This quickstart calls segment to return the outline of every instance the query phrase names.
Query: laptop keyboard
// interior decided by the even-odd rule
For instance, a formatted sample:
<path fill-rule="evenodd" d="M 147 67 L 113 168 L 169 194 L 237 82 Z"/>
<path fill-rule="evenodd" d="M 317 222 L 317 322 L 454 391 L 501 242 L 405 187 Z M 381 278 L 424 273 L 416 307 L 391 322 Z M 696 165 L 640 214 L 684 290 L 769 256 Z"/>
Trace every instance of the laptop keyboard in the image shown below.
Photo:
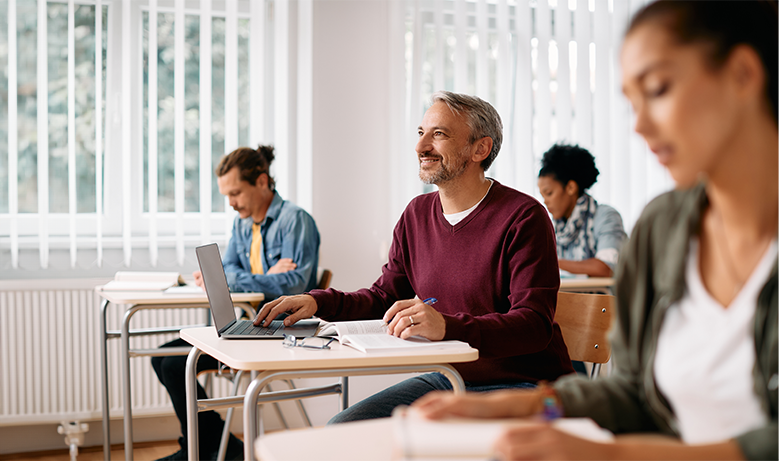
<path fill-rule="evenodd" d="M 240 321 L 229 331 L 226 333 L 241 335 L 272 335 L 279 329 L 282 324 L 280 321 L 274 321 L 267 327 L 262 327 L 254 326 L 251 321 L 245 320 L 247 321 Z"/>

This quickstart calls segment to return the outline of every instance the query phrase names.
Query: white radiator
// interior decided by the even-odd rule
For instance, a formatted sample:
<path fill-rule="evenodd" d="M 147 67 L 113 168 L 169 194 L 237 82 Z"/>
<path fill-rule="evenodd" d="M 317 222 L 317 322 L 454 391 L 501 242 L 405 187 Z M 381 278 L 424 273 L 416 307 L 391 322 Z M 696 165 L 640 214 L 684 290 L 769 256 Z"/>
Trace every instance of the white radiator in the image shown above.
<path fill-rule="evenodd" d="M 80 420 L 102 420 L 102 407 L 100 347 L 100 297 L 95 294 L 93 287 L 108 280 L 58 280 L 0 281 L 0 426 L 10 426 Z M 133 415 L 146 416 L 172 414 L 172 408 L 164 388 L 157 379 L 148 356 L 131 359 Z M 208 314 L 206 309 L 141 310 L 131 321 L 131 329 L 171 325 L 203 324 Z M 110 339 L 108 351 L 111 419 L 122 417 L 121 372 L 119 339 Z M 177 333 L 131 338 L 131 348 L 152 348 L 177 337 Z M 108 330 L 119 330 L 122 316 L 127 306 L 109 305 Z M 226 380 L 216 379 L 214 395 L 227 395 L 230 383 Z"/>

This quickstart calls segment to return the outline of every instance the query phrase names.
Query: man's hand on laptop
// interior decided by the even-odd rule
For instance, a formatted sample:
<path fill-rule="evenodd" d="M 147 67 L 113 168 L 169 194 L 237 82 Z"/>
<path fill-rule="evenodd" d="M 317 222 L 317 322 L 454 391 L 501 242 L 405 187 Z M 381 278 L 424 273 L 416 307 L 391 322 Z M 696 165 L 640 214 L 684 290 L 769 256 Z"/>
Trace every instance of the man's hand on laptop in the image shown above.
<path fill-rule="evenodd" d="M 283 321 L 285 326 L 290 326 L 294 324 L 299 320 L 309 318 L 315 314 L 317 310 L 317 304 L 313 297 L 309 295 L 304 294 L 293 296 L 283 296 L 265 304 L 258 313 L 253 321 L 254 326 L 268 326 L 272 320 L 282 313 L 290 313 Z"/>

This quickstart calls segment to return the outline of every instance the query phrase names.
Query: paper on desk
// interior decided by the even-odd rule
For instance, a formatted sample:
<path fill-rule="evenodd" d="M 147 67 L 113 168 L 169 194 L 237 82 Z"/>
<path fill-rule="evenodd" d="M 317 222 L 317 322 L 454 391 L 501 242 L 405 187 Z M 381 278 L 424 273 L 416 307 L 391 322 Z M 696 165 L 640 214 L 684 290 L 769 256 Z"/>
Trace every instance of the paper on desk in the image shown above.
<path fill-rule="evenodd" d="M 114 279 L 105 284 L 100 290 L 105 291 L 162 291 L 172 286 L 183 285 L 184 281 L 180 274 L 176 272 L 155 272 L 133 271 L 119 271 L 114 275 Z"/>
<path fill-rule="evenodd" d="M 184 285 L 180 286 L 176 286 L 170 287 L 164 290 L 163 293 L 168 294 L 203 294 L 204 292 L 202 288 L 196 285 Z"/>
<path fill-rule="evenodd" d="M 575 274 L 561 269 L 559 270 L 561 279 L 584 279 L 588 278 L 588 274 Z"/>
<path fill-rule="evenodd" d="M 423 418 L 414 408 L 398 408 L 393 414 L 393 445 L 402 459 L 423 459 L 440 460 L 444 459 L 461 460 L 483 460 L 492 459 L 492 446 L 506 427 L 538 423 L 530 419 L 504 419 L 496 420 L 453 418 L 441 420 L 430 420 Z M 598 442 L 612 442 L 613 434 L 599 426 L 589 418 L 561 418 L 552 422 L 553 427 L 579 437 Z"/>

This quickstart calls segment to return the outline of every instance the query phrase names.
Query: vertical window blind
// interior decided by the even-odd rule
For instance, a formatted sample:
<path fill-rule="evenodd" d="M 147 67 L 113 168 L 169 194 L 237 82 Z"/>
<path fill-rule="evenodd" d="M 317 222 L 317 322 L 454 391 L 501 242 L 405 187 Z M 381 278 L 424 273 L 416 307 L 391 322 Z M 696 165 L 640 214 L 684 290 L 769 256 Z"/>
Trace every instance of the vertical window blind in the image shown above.
<path fill-rule="evenodd" d="M 0 186 L 0 270 L 62 268 L 66 269 L 174 267 L 182 265 L 192 246 L 209 241 L 226 242 L 234 215 L 217 189 L 213 169 L 220 156 L 241 145 L 274 144 L 280 154 L 273 170 L 281 195 L 312 211 L 312 77 L 313 1 L 233 0 L 124 0 L 0 0 L 0 65 L 0 94 L 0 140 Z M 629 229 L 649 199 L 672 186 L 669 176 L 646 151 L 645 143 L 632 132 L 632 114 L 620 90 L 618 55 L 626 23 L 645 0 L 409 0 L 388 3 L 391 86 L 398 85 L 405 98 L 391 101 L 388 127 L 394 150 L 411 151 L 416 142 L 416 129 L 432 92 L 442 89 L 475 94 L 494 104 L 504 121 L 504 147 L 488 174 L 506 184 L 535 195 L 540 156 L 554 142 L 578 143 L 592 151 L 602 174 L 592 191 L 595 198 L 620 210 Z M 426 189 L 416 180 L 418 164 L 398 159 L 391 170 L 393 220 L 413 197 Z"/>
<path fill-rule="evenodd" d="M 288 2 L 236 0 L 216 1 L 155 0 L 137 1 L 97 0 L 0 0 L 0 45 L 0 89 L 9 96 L 0 102 L 0 153 L 0 269 L 46 269 L 52 266 L 51 254 L 67 252 L 66 268 L 100 268 L 108 260 L 107 251 L 118 255 L 116 265 L 157 267 L 183 265 L 187 249 L 204 242 L 228 240 L 234 214 L 218 191 L 213 171 L 220 157 L 239 146 L 273 142 L 284 154 L 274 172 L 284 198 L 310 195 L 310 187 L 297 188 L 288 164 L 296 154 L 289 138 L 295 118 L 286 113 L 291 91 L 305 91 L 305 86 L 288 83 L 302 73 L 290 69 L 289 52 L 303 38 L 297 64 L 310 74 L 311 1 L 300 2 L 290 17 Z M 297 98 L 299 106 L 310 105 L 310 95 Z M 35 263 L 19 256 L 37 252 Z M 159 260 L 161 250 L 169 252 L 166 261 Z M 302 26 L 289 27 L 290 21 L 301 21 Z"/>
<path fill-rule="evenodd" d="M 555 142 L 574 143 L 591 150 L 601 174 L 591 192 L 594 197 L 620 211 L 629 230 L 650 198 L 674 186 L 670 177 L 648 152 L 644 143 L 632 130 L 633 118 L 627 101 L 620 92 L 619 49 L 629 17 L 647 1 L 643 0 L 407 0 L 405 11 L 406 75 L 405 148 L 413 148 L 417 126 L 425 111 L 431 94 L 440 89 L 474 94 L 492 103 L 500 114 L 504 124 L 504 142 L 502 151 L 487 174 L 502 182 L 539 198 L 536 182 L 541 156 Z M 394 203 L 401 206 L 425 188 L 418 183 L 400 189 L 407 195 Z M 415 177 L 417 165 L 407 163 L 403 175 Z"/>

